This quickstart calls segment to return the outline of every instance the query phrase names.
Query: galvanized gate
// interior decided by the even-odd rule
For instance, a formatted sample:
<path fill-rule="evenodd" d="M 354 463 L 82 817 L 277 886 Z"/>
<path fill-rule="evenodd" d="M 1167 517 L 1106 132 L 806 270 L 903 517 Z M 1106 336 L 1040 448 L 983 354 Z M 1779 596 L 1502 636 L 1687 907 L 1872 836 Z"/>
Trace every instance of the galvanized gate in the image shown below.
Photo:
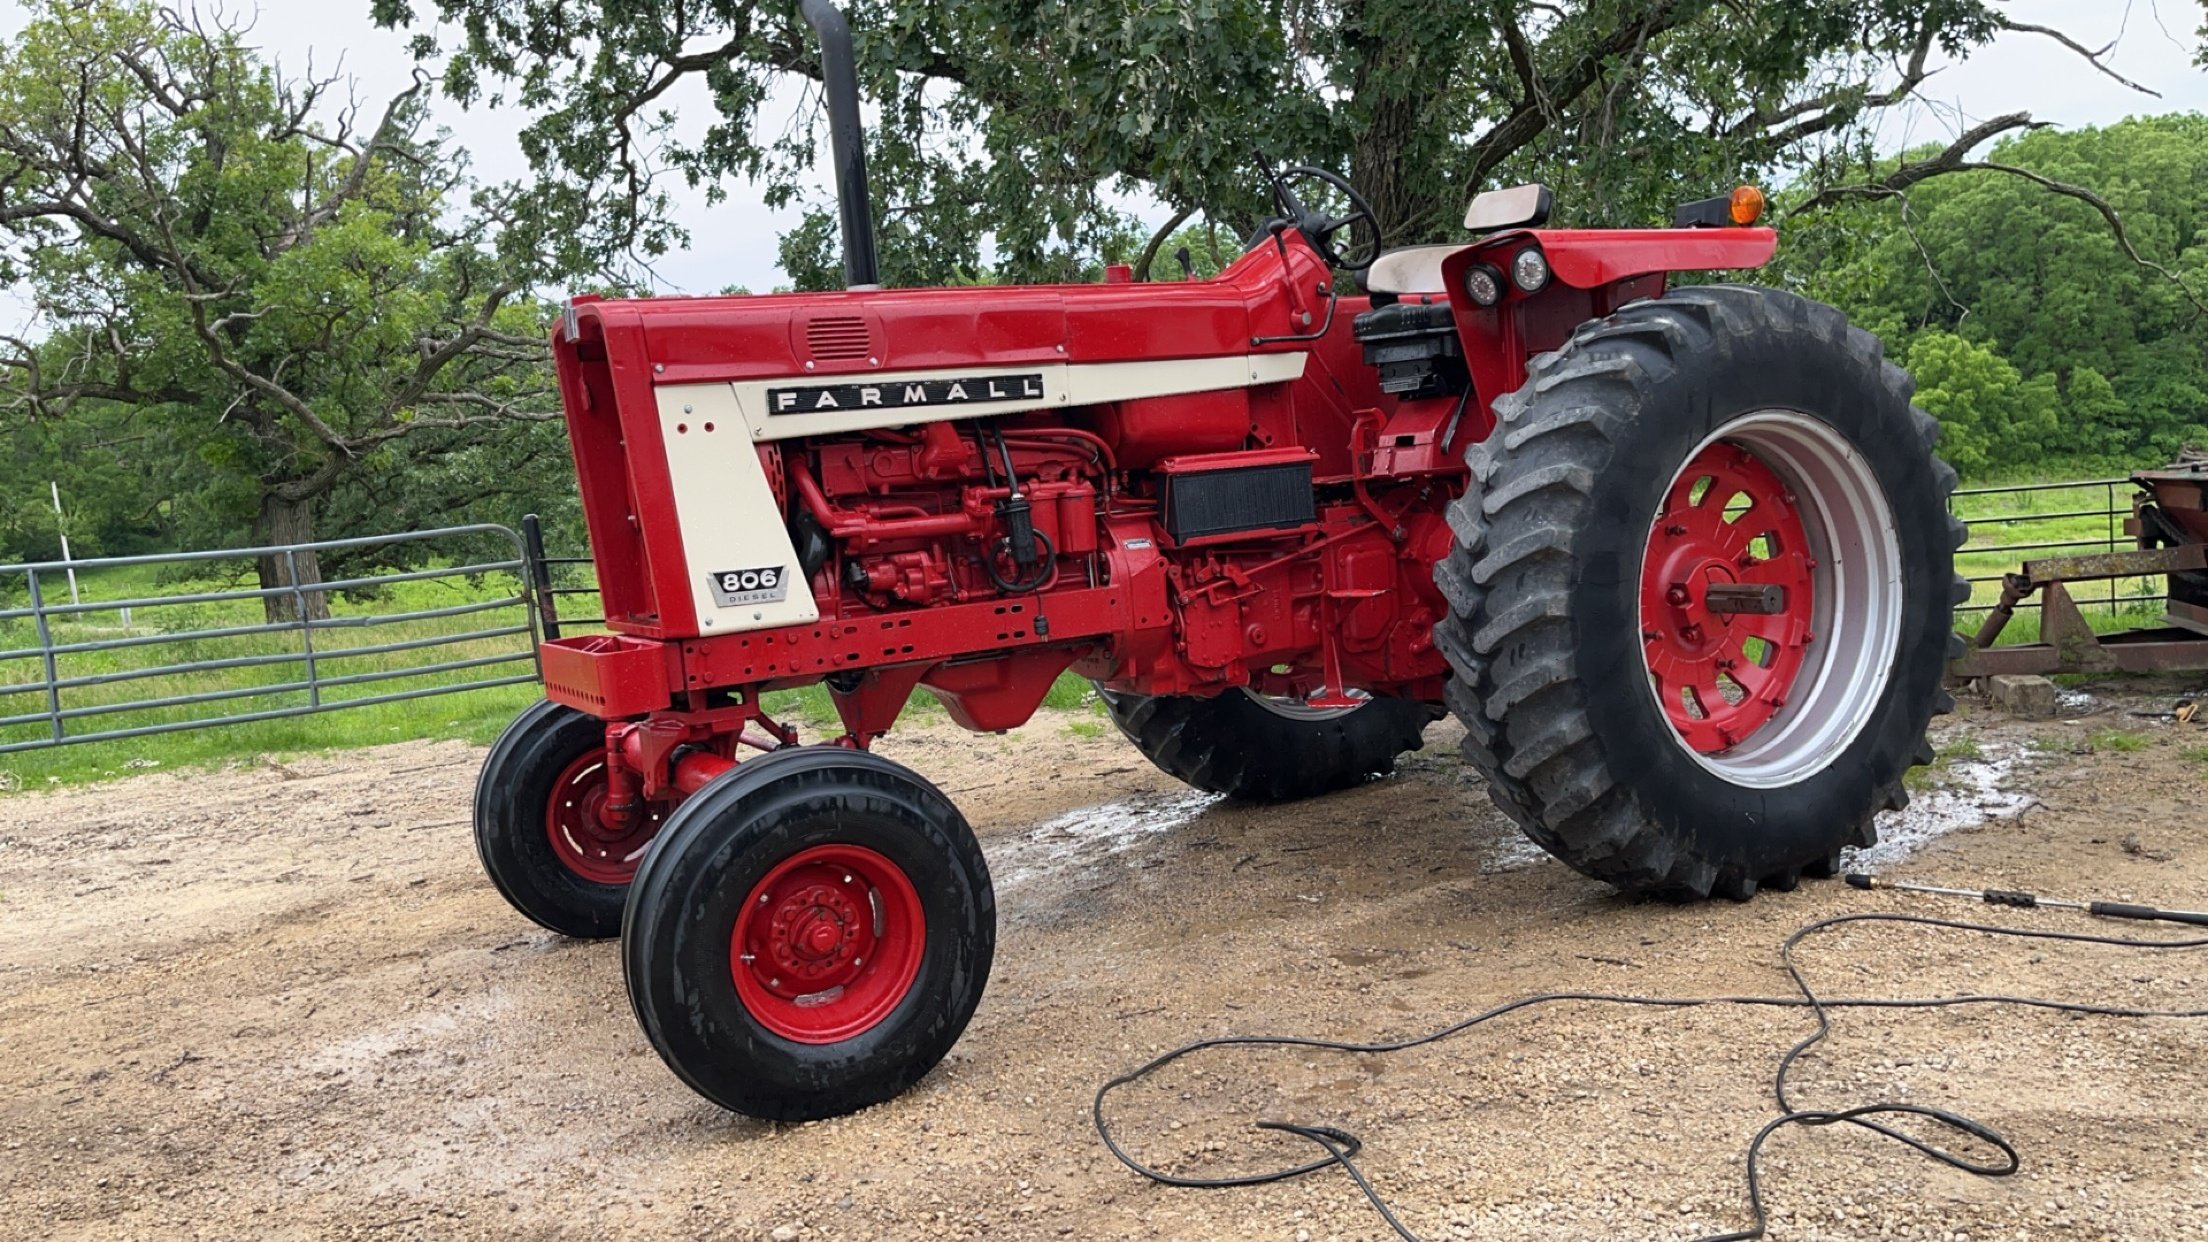
<path fill-rule="evenodd" d="M 522 535 L 503 525 L 480 524 L 294 545 L 0 565 L 0 712 L 0 753 L 244 723 L 533 682 L 539 625 L 529 582 L 534 573 Z M 300 557 L 415 544 L 423 568 L 299 583 Z M 282 561 L 286 585 L 233 587 L 222 580 L 248 578 L 261 557 Z M 288 616 L 270 620 L 267 601 L 278 596 Z M 83 582 L 105 598 L 85 598 Z M 245 709 L 202 711 L 215 704 Z M 162 594 L 163 584 L 187 588 Z"/>

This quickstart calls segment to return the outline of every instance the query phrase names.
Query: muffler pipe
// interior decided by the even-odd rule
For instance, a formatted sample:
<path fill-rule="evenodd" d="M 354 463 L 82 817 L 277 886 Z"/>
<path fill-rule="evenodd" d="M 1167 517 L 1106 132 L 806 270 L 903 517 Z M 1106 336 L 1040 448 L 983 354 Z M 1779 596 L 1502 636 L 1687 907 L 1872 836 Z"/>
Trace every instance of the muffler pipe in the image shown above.
<path fill-rule="evenodd" d="M 870 190 L 868 183 L 854 54 L 847 18 L 832 0 L 801 0 L 801 15 L 816 33 L 820 44 L 822 80 L 831 133 L 831 149 L 839 206 L 846 287 L 850 289 L 879 288 L 878 265 Z"/>

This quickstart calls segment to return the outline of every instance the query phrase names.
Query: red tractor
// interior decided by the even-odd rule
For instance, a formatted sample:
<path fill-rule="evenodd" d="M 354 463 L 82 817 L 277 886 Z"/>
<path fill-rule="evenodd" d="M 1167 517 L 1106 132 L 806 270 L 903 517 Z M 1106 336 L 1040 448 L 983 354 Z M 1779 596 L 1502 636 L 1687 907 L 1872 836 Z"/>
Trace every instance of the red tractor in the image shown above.
<path fill-rule="evenodd" d="M 1769 287 L 1666 285 L 1670 273 L 1760 266 L 1776 246 L 1753 189 L 1686 207 L 1671 230 L 1545 230 L 1549 192 L 1528 186 L 1475 199 L 1463 243 L 1389 250 L 1354 187 L 1311 167 L 1268 173 L 1280 212 L 1217 279 L 1038 287 L 878 288 L 848 31 L 830 0 L 805 2 L 823 45 L 849 289 L 829 294 L 573 301 L 553 339 L 608 632 L 543 644 L 547 694 L 496 742 L 478 782 L 475 837 L 490 878 L 521 913 L 568 936 L 621 937 L 628 992 L 647 1037 L 683 1081 L 725 1108 L 784 1121 L 838 1114 L 898 1095 L 946 1054 L 977 1007 L 992 963 L 996 911 L 988 868 L 965 818 L 925 777 L 867 751 L 920 687 L 975 731 L 1020 726 L 1068 669 L 1095 682 L 1117 725 L 1156 766 L 1193 786 L 1249 800 L 1308 798 L 1383 775 L 1446 710 L 1495 801 L 1536 842 L 1578 870 L 1636 894 L 1737 898 L 1834 872 L 1843 847 L 1868 844 L 1941 709 L 1956 592 L 1947 469 L 1907 377 L 1837 311 Z M 762 708 L 768 691 L 825 682 L 844 732 L 812 746 Z"/>

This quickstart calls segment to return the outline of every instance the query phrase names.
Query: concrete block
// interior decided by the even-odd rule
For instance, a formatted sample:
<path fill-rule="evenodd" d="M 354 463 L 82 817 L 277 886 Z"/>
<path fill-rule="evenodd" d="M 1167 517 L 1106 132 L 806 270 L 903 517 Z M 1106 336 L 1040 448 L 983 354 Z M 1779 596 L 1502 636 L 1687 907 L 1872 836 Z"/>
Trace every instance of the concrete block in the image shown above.
<path fill-rule="evenodd" d="M 2056 687 L 2047 677 L 2033 675 L 1997 675 L 1988 679 L 1987 692 L 1991 704 L 2015 715 L 2029 717 L 2052 717 L 2057 714 L 2058 702 Z"/>

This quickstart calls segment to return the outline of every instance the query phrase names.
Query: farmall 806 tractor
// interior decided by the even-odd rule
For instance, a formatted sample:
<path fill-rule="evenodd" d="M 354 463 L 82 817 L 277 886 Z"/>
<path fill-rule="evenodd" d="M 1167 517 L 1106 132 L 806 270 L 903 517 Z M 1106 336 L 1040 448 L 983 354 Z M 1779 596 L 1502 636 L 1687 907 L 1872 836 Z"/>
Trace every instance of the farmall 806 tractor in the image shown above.
<path fill-rule="evenodd" d="M 897 1095 L 946 1055 L 980 1001 L 995 947 L 992 881 L 967 821 L 925 777 L 867 751 L 921 687 L 975 731 L 1020 726 L 1068 669 L 1095 682 L 1120 729 L 1159 768 L 1199 788 L 1259 801 L 1313 797 L 1382 775 L 1446 711 L 1494 801 L 1536 842 L 1578 870 L 1634 893 L 1738 898 L 1833 872 L 1843 846 L 1867 844 L 1941 708 L 1955 593 L 1949 471 L 1905 375 L 1837 311 L 1768 287 L 1666 285 L 1671 272 L 1757 267 L 1776 246 L 1752 190 L 1684 208 L 1676 229 L 1548 231 L 1539 187 L 1481 195 L 1461 243 L 1384 251 L 1373 214 L 1342 178 L 1305 167 L 1269 174 L 1280 212 L 1217 279 L 1135 284 L 1118 268 L 1094 286 L 878 289 L 848 32 L 829 0 L 805 2 L 823 44 L 849 289 L 831 294 L 575 301 L 553 336 L 558 373 L 609 633 L 545 643 L 547 695 L 496 742 L 479 779 L 475 833 L 489 876 L 522 914 L 574 937 L 621 937 L 628 992 L 647 1037 L 681 1079 L 723 1107 L 776 1120 L 834 1115 Z M 809 746 L 762 708 L 766 692 L 818 682 L 832 695 L 844 733 Z M 1351 205 L 1337 216 L 1306 205 L 1323 193 Z"/>

